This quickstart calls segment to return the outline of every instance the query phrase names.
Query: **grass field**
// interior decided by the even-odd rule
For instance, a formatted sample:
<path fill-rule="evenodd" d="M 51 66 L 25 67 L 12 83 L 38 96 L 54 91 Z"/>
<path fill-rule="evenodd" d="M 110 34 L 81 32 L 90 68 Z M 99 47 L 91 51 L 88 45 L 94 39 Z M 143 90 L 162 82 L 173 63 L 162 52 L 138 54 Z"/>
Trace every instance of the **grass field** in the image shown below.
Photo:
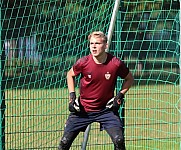
<path fill-rule="evenodd" d="M 65 122 L 69 113 L 67 109 L 68 100 L 67 89 L 19 89 L 15 90 L 6 90 L 6 118 L 5 116 L 6 123 L 6 149 L 56 149 L 60 138 L 63 132 Z M 152 150 L 176 150 L 180 149 L 180 117 L 179 104 L 180 106 L 179 97 L 179 85 L 162 84 L 162 85 L 133 86 L 126 95 L 125 112 L 125 133 L 127 150 L 143 150 L 147 149 Z M 100 132 L 98 123 L 93 123 L 91 127 L 87 148 L 89 150 L 112 150 L 113 146 L 109 137 L 104 131 Z M 71 149 L 74 150 L 80 150 L 83 139 L 83 134 L 80 134 L 74 142 Z"/>

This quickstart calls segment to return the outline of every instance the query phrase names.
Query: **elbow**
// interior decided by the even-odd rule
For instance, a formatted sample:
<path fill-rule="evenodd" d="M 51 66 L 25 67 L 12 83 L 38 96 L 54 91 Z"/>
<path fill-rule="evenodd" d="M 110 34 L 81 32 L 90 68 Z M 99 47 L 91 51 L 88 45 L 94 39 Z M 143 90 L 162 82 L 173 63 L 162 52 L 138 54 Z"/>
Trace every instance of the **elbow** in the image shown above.
<path fill-rule="evenodd" d="M 70 71 L 68 71 L 66 75 L 67 77 L 67 79 L 70 75 Z"/>
<path fill-rule="evenodd" d="M 134 83 L 134 78 L 131 72 L 130 72 L 126 78 L 126 81 L 130 83 L 129 84 L 131 87 Z"/>
<path fill-rule="evenodd" d="M 132 86 L 134 83 L 134 78 L 133 76 L 131 83 Z"/>
<path fill-rule="evenodd" d="M 131 85 L 135 84 L 134 83 L 134 78 L 132 74 L 131 75 Z"/>
<path fill-rule="evenodd" d="M 70 69 L 67 73 L 67 79 L 74 78 L 75 76 L 75 75 L 72 69 Z"/>

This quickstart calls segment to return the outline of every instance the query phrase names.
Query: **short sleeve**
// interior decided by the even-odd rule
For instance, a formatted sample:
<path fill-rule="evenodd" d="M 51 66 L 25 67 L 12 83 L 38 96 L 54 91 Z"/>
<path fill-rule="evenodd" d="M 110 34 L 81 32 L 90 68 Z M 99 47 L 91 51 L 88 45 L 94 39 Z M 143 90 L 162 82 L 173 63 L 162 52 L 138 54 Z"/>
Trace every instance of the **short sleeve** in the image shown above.
<path fill-rule="evenodd" d="M 82 74 L 83 69 L 83 67 L 84 69 L 88 61 L 89 57 L 90 56 L 85 56 L 77 60 L 75 64 L 73 66 L 73 70 L 76 76 L 78 76 L 81 72 Z"/>
<path fill-rule="evenodd" d="M 129 71 L 128 67 L 125 65 L 125 63 L 118 58 L 117 57 L 113 57 L 113 59 L 112 59 L 114 63 L 118 68 L 117 71 L 117 75 L 121 77 L 123 79 L 128 75 Z"/>
<path fill-rule="evenodd" d="M 82 63 L 81 59 L 76 60 L 78 61 L 73 65 L 73 70 L 76 76 L 78 76 L 82 71 Z"/>
<path fill-rule="evenodd" d="M 118 70 L 118 75 L 122 78 L 124 79 L 128 74 L 129 72 L 129 68 L 125 65 L 123 61 L 120 60 L 120 62 Z"/>

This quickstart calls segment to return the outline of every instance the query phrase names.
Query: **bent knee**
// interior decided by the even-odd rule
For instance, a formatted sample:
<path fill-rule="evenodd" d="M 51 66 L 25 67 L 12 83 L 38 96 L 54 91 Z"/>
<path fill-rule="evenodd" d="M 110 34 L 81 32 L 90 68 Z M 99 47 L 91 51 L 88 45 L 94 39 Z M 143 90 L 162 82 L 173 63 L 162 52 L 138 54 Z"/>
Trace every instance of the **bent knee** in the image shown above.
<path fill-rule="evenodd" d="M 58 150 L 65 150 L 69 149 L 70 145 L 70 142 L 68 138 L 64 137 L 62 137 L 62 138 L 59 145 Z"/>
<path fill-rule="evenodd" d="M 117 148 L 118 147 L 119 148 L 124 147 L 124 138 L 122 136 L 118 135 L 116 136 L 115 137 L 113 141 Z"/>
<path fill-rule="evenodd" d="M 64 133 L 64 134 L 61 140 L 60 141 L 59 146 L 59 150 L 69 150 L 70 147 L 73 141 L 78 134 L 78 132 L 67 132 L 69 133 Z"/>

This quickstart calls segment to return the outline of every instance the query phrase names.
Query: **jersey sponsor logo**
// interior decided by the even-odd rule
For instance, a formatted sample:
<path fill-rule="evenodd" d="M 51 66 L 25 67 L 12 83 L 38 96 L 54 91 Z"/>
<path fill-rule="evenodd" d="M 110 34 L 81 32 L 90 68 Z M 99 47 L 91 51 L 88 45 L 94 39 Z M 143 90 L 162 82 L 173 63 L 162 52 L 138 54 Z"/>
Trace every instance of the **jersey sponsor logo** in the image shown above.
<path fill-rule="evenodd" d="M 108 71 L 105 75 L 106 80 L 109 80 L 111 76 L 111 75 Z"/>

